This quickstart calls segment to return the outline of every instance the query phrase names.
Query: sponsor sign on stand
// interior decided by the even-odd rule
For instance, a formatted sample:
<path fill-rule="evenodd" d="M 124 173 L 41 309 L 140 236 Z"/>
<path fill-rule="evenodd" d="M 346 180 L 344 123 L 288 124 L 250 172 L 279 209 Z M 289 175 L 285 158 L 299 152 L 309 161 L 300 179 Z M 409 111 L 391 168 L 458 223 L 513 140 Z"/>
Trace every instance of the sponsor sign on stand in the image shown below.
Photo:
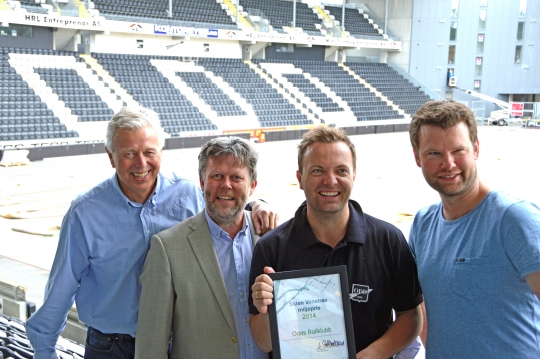
<path fill-rule="evenodd" d="M 65 28 L 100 31 L 106 31 L 110 33 L 130 33 L 171 36 L 187 36 L 195 38 L 241 41 L 250 41 L 303 44 L 308 45 L 334 46 L 348 48 L 375 48 L 401 51 L 401 42 L 390 40 L 373 40 L 350 38 L 316 36 L 300 33 L 294 34 L 254 32 L 238 30 L 199 28 L 185 26 L 161 25 L 148 23 L 119 21 L 108 20 L 102 17 L 87 19 L 83 18 L 60 16 L 56 14 L 38 14 L 22 12 L 14 12 L 0 11 L 0 22 L 38 26 Z"/>

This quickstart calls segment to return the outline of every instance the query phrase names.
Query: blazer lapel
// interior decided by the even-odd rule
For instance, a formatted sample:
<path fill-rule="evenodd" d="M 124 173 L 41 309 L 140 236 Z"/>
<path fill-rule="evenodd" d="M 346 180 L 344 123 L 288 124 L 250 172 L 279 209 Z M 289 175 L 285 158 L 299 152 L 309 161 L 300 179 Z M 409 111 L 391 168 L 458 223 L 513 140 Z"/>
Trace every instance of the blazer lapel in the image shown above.
<path fill-rule="evenodd" d="M 193 252 L 222 311 L 231 329 L 236 333 L 236 330 L 233 316 L 221 271 L 219 265 L 208 226 L 205 216 L 204 211 L 191 218 L 190 226 L 194 232 L 187 237 L 191 245 Z"/>

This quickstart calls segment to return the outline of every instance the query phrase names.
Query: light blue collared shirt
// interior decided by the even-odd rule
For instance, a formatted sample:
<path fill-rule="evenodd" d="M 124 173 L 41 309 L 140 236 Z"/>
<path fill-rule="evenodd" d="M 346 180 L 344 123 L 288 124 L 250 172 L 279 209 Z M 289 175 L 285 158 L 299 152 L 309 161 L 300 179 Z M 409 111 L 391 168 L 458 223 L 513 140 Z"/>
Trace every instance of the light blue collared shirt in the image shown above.
<path fill-rule="evenodd" d="M 65 325 L 66 316 L 75 299 L 79 317 L 85 323 L 105 333 L 136 334 L 141 285 L 139 279 L 149 246 L 149 241 L 152 236 L 200 212 L 204 207 L 204 200 L 200 189 L 193 183 L 175 175 L 165 176 L 159 173 L 154 192 L 144 204 L 130 201 L 120 189 L 116 174 L 87 192 L 77 197 L 64 217 L 60 233 L 58 247 L 46 288 L 43 306 L 27 320 L 26 330 L 37 359 L 56 359 L 55 345 Z"/>
<path fill-rule="evenodd" d="M 260 350 L 253 338 L 249 324 L 248 298 L 249 292 L 249 278 L 251 262 L 253 250 L 253 244 L 248 221 L 244 215 L 244 224 L 243 228 L 236 236 L 233 241 L 211 218 L 205 210 L 206 217 L 223 278 L 234 318 L 240 352 L 240 359 L 263 359 L 267 358 L 267 354 Z"/>

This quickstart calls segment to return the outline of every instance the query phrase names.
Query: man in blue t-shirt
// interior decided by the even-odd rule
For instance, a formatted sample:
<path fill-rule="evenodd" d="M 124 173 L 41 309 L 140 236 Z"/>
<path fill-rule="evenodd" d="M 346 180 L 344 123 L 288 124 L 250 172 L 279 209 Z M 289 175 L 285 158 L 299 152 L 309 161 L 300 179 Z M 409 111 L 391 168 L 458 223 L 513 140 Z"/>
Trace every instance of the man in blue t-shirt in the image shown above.
<path fill-rule="evenodd" d="M 477 176 L 476 163 L 479 152 L 475 115 L 465 105 L 452 101 L 430 101 L 418 110 L 409 127 L 410 137 L 417 165 L 421 168 L 427 183 L 440 194 L 441 202 L 419 211 L 411 229 L 409 243 L 418 267 L 418 274 L 424 297 L 426 320 L 421 336 L 426 348 L 426 358 L 519 358 L 540 358 L 540 210 L 536 205 L 512 197 L 502 192 L 490 190 Z"/>

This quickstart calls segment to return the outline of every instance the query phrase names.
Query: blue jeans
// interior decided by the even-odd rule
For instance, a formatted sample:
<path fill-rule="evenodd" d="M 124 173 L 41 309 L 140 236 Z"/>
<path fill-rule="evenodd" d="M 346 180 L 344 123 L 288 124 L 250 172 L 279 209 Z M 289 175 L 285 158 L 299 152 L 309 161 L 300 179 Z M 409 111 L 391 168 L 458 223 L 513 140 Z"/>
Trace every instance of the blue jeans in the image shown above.
<path fill-rule="evenodd" d="M 91 327 L 88 327 L 85 351 L 84 359 L 133 359 L 135 354 L 135 340 L 131 336 L 122 334 L 105 334 Z"/>

